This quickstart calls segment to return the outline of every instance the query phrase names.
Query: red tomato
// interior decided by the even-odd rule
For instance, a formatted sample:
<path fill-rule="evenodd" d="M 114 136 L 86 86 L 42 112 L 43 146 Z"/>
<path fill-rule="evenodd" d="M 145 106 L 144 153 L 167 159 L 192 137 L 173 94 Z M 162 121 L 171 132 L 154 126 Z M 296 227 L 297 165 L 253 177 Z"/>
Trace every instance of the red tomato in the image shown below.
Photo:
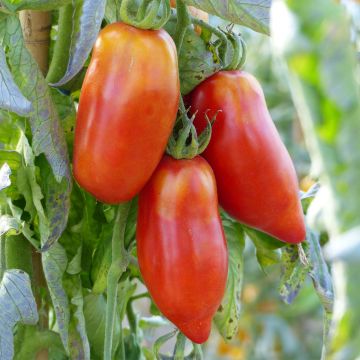
<path fill-rule="evenodd" d="M 292 161 L 275 127 L 268 111 L 261 86 L 253 76 L 243 71 L 221 71 L 212 76 L 199 85 L 189 96 L 192 111 L 200 110 L 195 120 L 195 125 L 199 131 L 205 127 L 204 113 L 209 109 L 208 116 L 212 116 L 218 110 L 222 110 L 218 114 L 213 127 L 212 138 L 209 145 L 203 155 L 209 163 L 214 171 L 217 183 L 220 204 L 228 213 L 241 222 L 271 235 L 285 242 L 292 243 L 299 243 L 305 239 L 305 224 L 301 204 L 298 196 L 299 192 L 297 177 Z"/>
<path fill-rule="evenodd" d="M 210 335 L 211 320 L 220 304 L 226 287 L 228 264 L 226 243 L 219 213 L 215 179 L 209 164 L 199 156 L 190 160 L 178 160 L 165 156 L 148 183 L 140 194 L 137 230 L 137 247 L 140 269 L 145 283 L 155 303 L 165 316 L 171 321 L 191 340 L 197 343 L 204 343 Z"/>
<path fill-rule="evenodd" d="M 178 70 L 176 49 L 172 39 L 164 30 L 143 30 L 121 23 L 115 23 L 105 27 L 101 32 L 96 42 L 81 92 L 75 132 L 74 157 L 74 175 L 79 184 L 101 201 L 108 203 L 119 203 L 130 199 L 139 192 L 151 176 L 162 156 L 175 121 L 180 93 L 179 88 Z"/>

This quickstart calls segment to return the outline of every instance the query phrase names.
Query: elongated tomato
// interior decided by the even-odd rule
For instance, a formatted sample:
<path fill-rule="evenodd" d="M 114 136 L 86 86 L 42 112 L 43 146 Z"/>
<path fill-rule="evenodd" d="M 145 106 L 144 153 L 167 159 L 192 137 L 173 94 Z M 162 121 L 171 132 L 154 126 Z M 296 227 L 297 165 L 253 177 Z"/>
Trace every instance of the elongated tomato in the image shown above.
<path fill-rule="evenodd" d="M 179 86 L 176 48 L 170 36 L 163 30 L 141 30 L 122 23 L 115 23 L 105 27 L 100 33 L 95 45 L 90 63 L 81 92 L 75 132 L 74 157 L 74 175 L 79 184 L 98 199 L 107 203 L 119 203 L 130 199 L 140 191 L 150 177 L 161 158 L 176 118 L 179 96 Z"/>
<path fill-rule="evenodd" d="M 209 117 L 220 109 L 213 127 L 212 138 L 209 145 L 203 154 L 213 169 L 217 182 L 220 205 L 231 215 L 241 222 L 271 235 L 285 242 L 298 243 L 305 239 L 305 225 L 299 195 L 298 183 L 294 167 L 290 157 L 274 125 L 267 108 L 263 92 L 259 83 L 252 75 L 242 71 L 222 71 L 212 76 L 199 85 L 190 95 L 190 103 L 193 111 L 199 111 L 195 121 L 196 129 L 201 130 L 206 124 L 204 114 L 209 109 Z"/>
<path fill-rule="evenodd" d="M 188 338 L 197 343 L 202 343 L 207 340 L 211 327 L 211 320 L 220 304 L 225 290 L 228 268 L 227 249 L 222 226 L 218 211 L 218 204 L 215 179 L 212 170 L 206 161 L 199 156 L 190 160 L 178 160 L 165 156 L 148 183 L 140 194 L 137 230 L 137 246 L 140 271 L 154 301 L 164 315 L 178 327 Z"/>

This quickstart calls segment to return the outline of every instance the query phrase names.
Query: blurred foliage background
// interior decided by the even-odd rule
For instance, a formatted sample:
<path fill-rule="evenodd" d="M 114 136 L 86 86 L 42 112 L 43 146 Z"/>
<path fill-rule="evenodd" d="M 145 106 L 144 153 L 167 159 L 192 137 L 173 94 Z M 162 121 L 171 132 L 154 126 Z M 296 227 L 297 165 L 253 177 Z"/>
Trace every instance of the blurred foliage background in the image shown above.
<path fill-rule="evenodd" d="M 238 336 L 228 344 L 216 337 L 214 344 L 206 349 L 209 358 L 216 359 L 260 360 L 265 359 L 295 359 L 308 360 L 321 358 L 323 309 L 308 279 L 292 304 L 288 305 L 281 301 L 278 288 L 281 271 L 280 266 L 274 265 L 266 274 L 260 267 L 254 255 L 255 249 L 248 240 L 245 252 L 245 267 L 244 286 L 242 296 L 242 313 Z M 265 36 L 240 27 L 238 29 L 249 44 L 245 69 L 255 75 L 262 85 L 272 117 L 294 161 L 300 182 L 301 190 L 306 191 L 318 178 L 319 173 L 312 169 L 311 157 L 308 152 L 298 114 L 292 98 L 289 79 L 281 59 L 276 55 L 274 50 L 276 39 L 271 42 Z M 360 58 L 360 3 L 354 0 L 346 0 L 341 2 L 346 11 L 345 17 L 351 25 L 351 39 L 353 48 Z M 294 53 L 303 51 L 302 46 L 295 47 L 303 42 L 300 32 L 292 38 Z M 301 5 L 295 6 L 296 1 L 284 1 L 298 11 L 295 16 L 305 16 Z M 347 77 L 353 70 L 339 65 L 338 77 Z M 348 351 L 342 351 L 333 359 L 356 359 Z M 300 62 L 294 71 L 308 71 L 310 75 L 318 70 L 314 65 L 302 70 Z M 323 14 L 339 11 L 339 7 L 329 6 L 330 1 L 322 3 L 329 8 Z M 315 7 L 311 1 L 306 5 L 321 16 L 321 5 Z M 342 49 L 337 48 L 338 54 L 337 62 L 345 61 L 341 56 Z M 211 17 L 210 21 L 220 26 L 223 24 L 217 18 Z M 346 332 L 350 330 L 344 326 L 341 331 Z M 276 17 L 286 23 L 287 19 Z M 347 44 L 343 44 L 345 55 Z M 331 127 L 334 123 L 328 122 L 327 126 Z M 337 83 L 331 84 L 336 89 Z M 336 29 L 333 36 L 337 38 Z"/>

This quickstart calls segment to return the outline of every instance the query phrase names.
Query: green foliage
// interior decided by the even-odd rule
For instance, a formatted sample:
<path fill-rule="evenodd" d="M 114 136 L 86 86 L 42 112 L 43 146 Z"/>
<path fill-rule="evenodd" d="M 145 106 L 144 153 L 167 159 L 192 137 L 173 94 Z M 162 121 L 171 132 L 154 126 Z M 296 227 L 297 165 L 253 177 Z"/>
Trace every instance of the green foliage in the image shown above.
<path fill-rule="evenodd" d="M 41 10 L 43 11 L 56 9 L 60 7 L 70 3 L 72 0 L 2 0 L 2 4 L 11 11 L 30 10 Z"/>
<path fill-rule="evenodd" d="M 77 0 L 73 8 L 72 21 L 72 32 L 66 31 L 62 36 L 71 35 L 71 38 L 67 39 L 67 43 L 64 39 L 64 46 L 68 45 L 69 58 L 66 71 L 62 78 L 55 83 L 54 86 L 58 86 L 63 85 L 70 81 L 76 74 L 80 72 L 88 57 L 95 42 L 104 16 L 106 1 L 104 0 Z M 55 55 L 62 57 L 64 49 L 62 51 L 58 51 Z M 67 21 L 63 26 L 71 26 Z"/>
<path fill-rule="evenodd" d="M 194 6 L 209 13 L 220 17 L 230 22 L 243 25 L 261 33 L 269 34 L 269 12 L 271 4 L 271 0 L 228 0 L 221 2 L 213 0 L 185 0 L 186 4 Z"/>
<path fill-rule="evenodd" d="M 72 183 L 68 152 L 72 153 L 78 91 L 89 56 L 104 17 L 109 24 L 119 18 L 119 1 L 61 0 L 6 0 L 1 3 L 11 14 L 0 13 L 0 156 L 0 273 L 3 277 L 0 286 L 0 352 L 5 360 L 12 358 L 15 344 L 15 359 L 32 359 L 39 349 L 49 349 L 50 358 L 102 359 L 104 346 L 109 337 L 106 326 L 111 316 L 114 324 L 112 352 L 120 359 L 125 351 L 126 359 L 154 359 L 153 351 L 143 345 L 153 341 L 154 328 L 169 325 L 152 301 L 149 307 L 150 317 L 137 312 L 136 300 L 149 294 L 137 296 L 136 290 L 142 280 L 136 258 L 136 233 L 137 201 L 130 202 L 122 218 L 116 218 L 117 207 L 102 204 Z M 262 359 L 266 357 L 305 359 L 319 353 L 314 330 L 306 334 L 299 318 L 319 317 L 319 300 L 324 310 L 324 345 L 326 341 L 333 309 L 333 293 L 331 277 L 321 249 L 322 234 L 309 227 L 303 247 L 289 246 L 261 232 L 238 223 L 223 213 L 223 222 L 229 253 L 229 268 L 226 292 L 214 321 L 220 335 L 227 341 L 235 342 L 245 329 L 253 341 L 247 353 L 249 359 Z M 305 130 L 306 139 L 317 174 L 330 202 L 326 202 L 327 227 L 331 235 L 338 235 L 359 225 L 359 151 L 355 151 L 358 145 L 360 112 L 358 88 L 354 80 L 355 62 L 344 15 L 336 5 L 323 0 L 317 2 L 288 0 L 288 4 L 298 22 L 295 33 L 283 28 L 282 35 L 293 36 L 283 52 L 296 105 Z M 260 77 L 275 121 L 298 164 L 307 159 L 305 150 L 298 158 L 299 143 L 294 145 L 289 133 L 295 116 L 284 77 L 269 70 L 270 55 L 262 44 L 270 41 L 265 37 L 254 37 L 245 31 L 245 38 L 250 36 L 250 68 Z M 60 11 L 65 18 L 60 21 L 52 59 L 52 70 L 46 81 L 25 46 L 18 16 L 12 13 L 23 9 L 52 10 L 65 5 Z M 188 26 L 179 56 L 181 94 L 188 94 L 196 85 L 222 68 L 218 55 L 219 43 L 204 27 L 201 36 Z M 269 33 L 270 0 L 234 0 L 223 2 L 208 0 L 186 0 L 185 2 L 232 22 L 265 34 Z M 357 304 L 356 269 L 346 264 L 343 271 L 347 277 L 344 290 L 336 283 L 349 307 L 340 319 L 330 349 L 334 355 L 346 347 L 356 355 L 360 337 L 357 327 L 360 317 Z M 39 309 L 40 318 L 45 311 L 51 314 L 49 330 L 41 329 L 37 324 L 38 316 L 31 286 L 40 286 L 25 273 L 9 268 L 15 266 L 31 274 L 31 261 L 23 261 L 16 251 L 30 260 L 31 249 L 42 250 L 41 257 L 46 284 L 41 290 L 46 307 Z M 304 212 L 311 208 L 313 199 L 323 196 L 316 186 L 302 196 Z M 259 294 L 248 301 L 250 280 Z M 167 23 L 166 30 L 174 36 L 175 16 Z M 279 305 L 276 291 L 278 286 L 283 300 L 292 306 Z M 201 358 L 199 346 L 195 346 L 189 358 Z M 68 82 L 76 76 L 81 80 L 74 87 Z M 307 165 L 297 167 L 302 175 L 308 171 Z M 181 343 L 175 353 L 180 359 L 183 354 Z M 55 82 L 66 94 L 48 85 Z M 130 326 L 124 330 L 122 321 L 126 318 Z M 301 333 L 304 339 L 298 340 L 295 333 Z M 332 270 L 341 274 L 335 263 Z M 113 310 L 107 309 L 115 298 Z M 205 358 L 212 352 L 205 348 Z M 109 279 L 115 280 L 109 289 Z"/>
<path fill-rule="evenodd" d="M 241 294 L 244 272 L 244 268 L 243 255 L 245 242 L 243 230 L 239 224 L 224 215 L 223 225 L 226 236 L 229 255 L 229 268 L 225 294 L 218 310 L 214 318 L 214 321 L 222 337 L 227 340 L 231 340 L 236 335 L 240 318 L 241 302 Z"/>
<path fill-rule="evenodd" d="M 17 323 L 28 324 L 36 324 L 38 320 L 38 314 L 35 301 L 32 292 L 29 276 L 22 271 L 14 269 L 5 271 L 1 280 L 0 287 L 0 325 L 1 329 L 0 338 L 0 345 L 1 357 L 5 360 L 12 359 L 14 354 L 13 341 L 13 332 L 14 328 Z"/>
<path fill-rule="evenodd" d="M 274 9 L 274 17 L 281 16 L 288 18 L 286 29 L 279 23 L 277 27 L 274 20 L 273 32 L 276 48 L 283 58 L 288 73 L 293 96 L 304 130 L 306 139 L 316 173 L 320 178 L 322 188 L 319 194 L 322 200 L 322 210 L 325 224 L 330 236 L 330 247 L 336 248 L 332 244 L 338 241 L 337 252 L 355 240 L 353 236 L 341 238 L 341 234 L 357 234 L 360 221 L 360 203 L 357 198 L 360 191 L 360 171 L 359 144 L 358 140 L 360 132 L 360 102 L 359 89 L 356 77 L 358 70 L 354 49 L 350 35 L 350 25 L 344 9 L 333 2 L 322 0 L 315 3 L 310 1 L 297 2 L 289 0 L 281 3 Z M 346 351 L 345 359 L 351 359 L 357 357 L 360 350 L 358 341 L 360 334 L 358 328 L 360 314 L 358 305 L 359 295 L 352 284 L 356 283 L 355 263 L 336 262 L 332 268 L 334 274 L 336 298 L 334 306 L 337 310 L 337 320 L 333 324 L 332 340 L 328 350 L 328 355 L 335 358 Z M 319 291 L 325 305 L 329 300 Z"/>

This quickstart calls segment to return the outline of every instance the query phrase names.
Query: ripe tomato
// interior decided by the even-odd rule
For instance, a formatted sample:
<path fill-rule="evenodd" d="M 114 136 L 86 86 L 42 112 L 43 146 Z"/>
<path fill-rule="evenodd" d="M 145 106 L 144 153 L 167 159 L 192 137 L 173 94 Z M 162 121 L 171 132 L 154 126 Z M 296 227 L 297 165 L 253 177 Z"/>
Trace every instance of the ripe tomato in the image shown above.
<path fill-rule="evenodd" d="M 176 49 L 172 39 L 164 30 L 143 30 L 121 23 L 115 23 L 105 27 L 101 32 L 96 42 L 81 92 L 75 132 L 74 155 L 74 175 L 79 184 L 101 201 L 108 203 L 119 203 L 130 199 L 139 192 L 148 180 L 159 162 L 164 151 L 175 121 L 180 93 Z"/>
<path fill-rule="evenodd" d="M 209 145 L 203 155 L 208 161 L 214 171 L 217 183 L 220 204 L 228 213 L 241 222 L 271 235 L 285 242 L 298 243 L 305 239 L 305 225 L 300 201 L 298 196 L 299 192 L 297 179 L 294 167 L 290 157 L 275 127 L 268 111 L 261 86 L 253 76 L 243 71 L 221 71 L 207 79 L 190 93 L 189 102 L 193 111 L 200 110 L 195 120 L 195 125 L 199 131 L 205 127 L 204 113 L 209 109 L 208 117 L 213 116 L 217 110 L 222 110 L 218 114 L 213 127 L 212 138 Z"/>
<path fill-rule="evenodd" d="M 228 268 L 227 249 L 219 213 L 215 179 L 209 164 L 199 156 L 190 160 L 177 160 L 165 155 L 148 183 L 140 193 L 137 229 L 137 247 L 140 269 L 145 283 L 154 301 L 163 314 L 179 328 L 188 338 L 197 343 L 203 343 L 209 336 L 212 318 L 220 304 L 225 290 Z"/>

